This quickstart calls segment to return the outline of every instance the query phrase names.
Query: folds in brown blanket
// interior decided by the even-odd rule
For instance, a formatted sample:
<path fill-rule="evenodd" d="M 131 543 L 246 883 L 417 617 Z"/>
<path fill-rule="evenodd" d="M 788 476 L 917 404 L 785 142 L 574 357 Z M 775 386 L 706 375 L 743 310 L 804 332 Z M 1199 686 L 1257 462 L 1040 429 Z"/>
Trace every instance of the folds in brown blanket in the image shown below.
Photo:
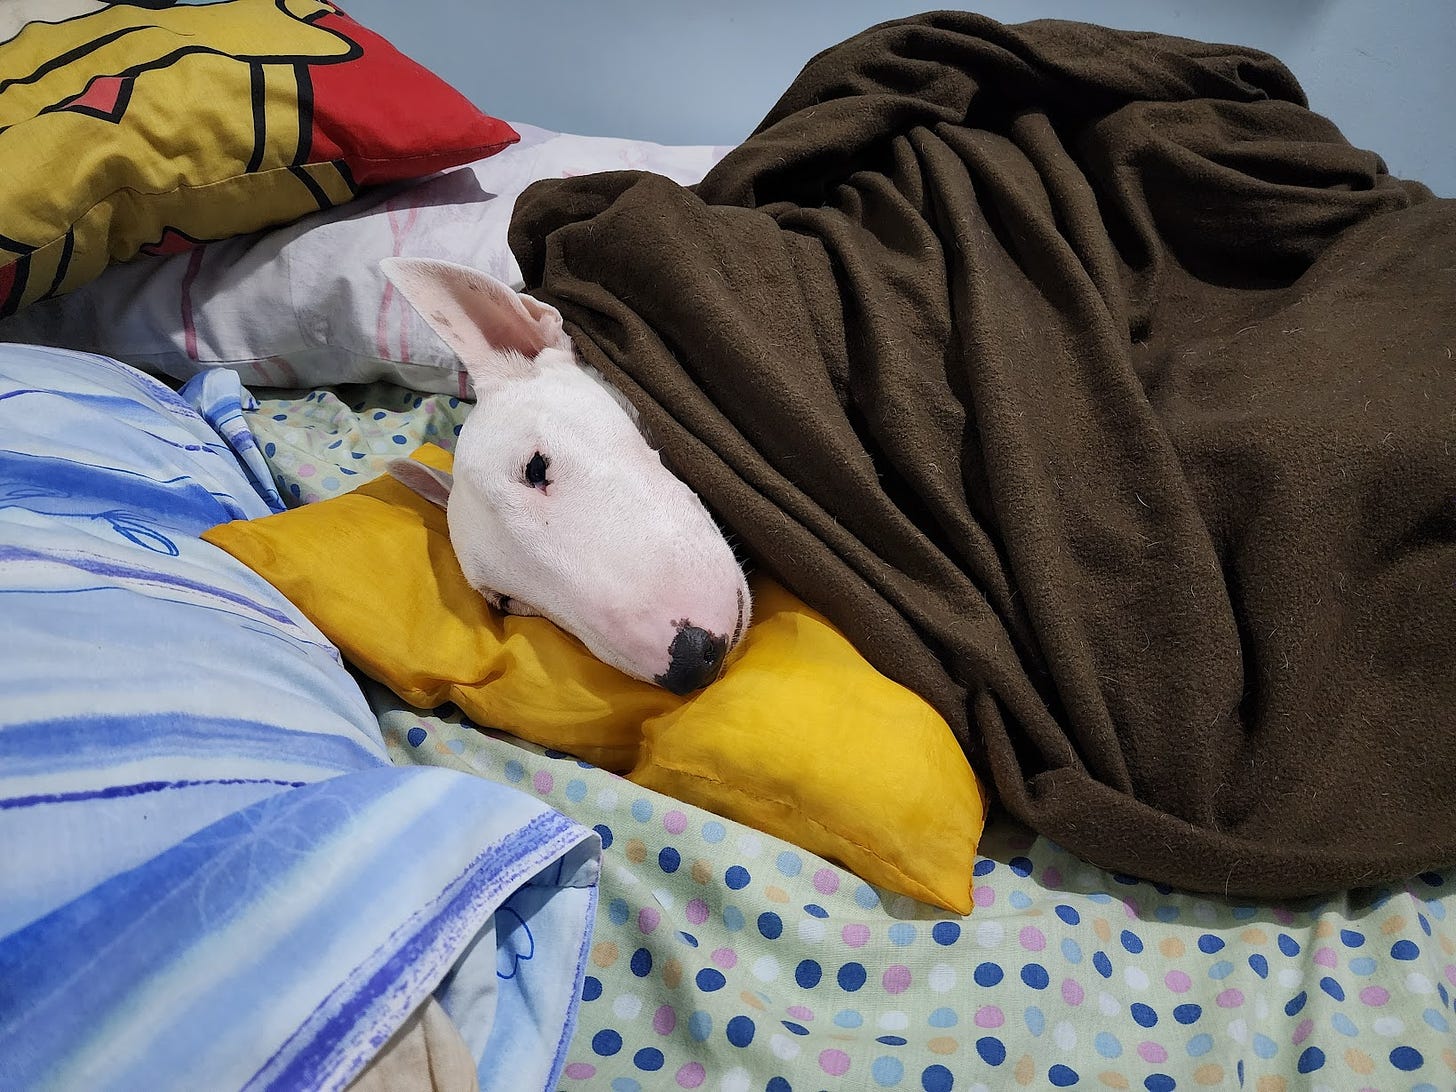
<path fill-rule="evenodd" d="M 925 695 L 949 720 L 1010 811 L 1047 836 L 1105 866 L 1192 889 L 1256 896 L 1293 895 L 1372 883 L 1456 860 L 1456 204 L 1397 178 L 1313 112 L 1286 68 L 1260 52 L 1054 21 L 1013 26 L 958 12 L 881 25 L 813 59 L 757 131 L 692 191 L 636 172 L 540 183 L 519 202 L 511 237 L 531 289 L 563 310 L 583 352 L 636 402 L 671 463 L 774 572 L 844 629 L 879 669 Z"/>

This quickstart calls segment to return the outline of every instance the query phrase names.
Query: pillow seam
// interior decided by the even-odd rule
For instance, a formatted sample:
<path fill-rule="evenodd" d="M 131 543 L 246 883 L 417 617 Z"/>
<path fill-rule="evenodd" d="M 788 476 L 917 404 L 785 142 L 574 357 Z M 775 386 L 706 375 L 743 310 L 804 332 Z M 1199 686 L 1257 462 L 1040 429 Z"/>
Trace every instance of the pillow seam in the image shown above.
<path fill-rule="evenodd" d="M 296 167 L 303 168 L 319 165 L 343 163 L 346 167 L 350 161 L 347 157 L 295 165 L 279 166 L 260 171 L 240 171 L 210 181 L 194 184 L 182 183 L 169 189 L 152 191 L 124 185 L 115 187 L 81 211 L 67 216 L 67 224 L 60 234 L 5 263 L 1 268 L 6 268 L 26 256 L 37 254 L 64 243 L 74 230 L 77 223 L 117 194 L 128 193 L 143 199 L 167 197 L 184 192 L 200 193 L 213 187 L 231 183 L 248 177 L 265 178 L 281 172 L 287 173 Z M 385 183 L 354 186 L 355 192 L 344 202 L 332 202 L 325 208 L 307 209 L 293 216 L 247 231 L 240 231 L 202 242 L 202 246 L 272 230 L 329 208 L 337 208 L 355 198 L 366 189 Z M 411 163 L 435 158 L 444 153 L 433 153 L 394 157 L 355 157 L 355 162 L 374 163 Z M 515 142 L 507 141 L 459 149 L 463 153 L 477 158 L 486 158 L 503 150 Z M 107 266 L 133 260 L 144 253 L 139 249 L 126 259 L 108 258 Z M 453 165 L 460 166 L 475 160 L 467 159 Z"/>

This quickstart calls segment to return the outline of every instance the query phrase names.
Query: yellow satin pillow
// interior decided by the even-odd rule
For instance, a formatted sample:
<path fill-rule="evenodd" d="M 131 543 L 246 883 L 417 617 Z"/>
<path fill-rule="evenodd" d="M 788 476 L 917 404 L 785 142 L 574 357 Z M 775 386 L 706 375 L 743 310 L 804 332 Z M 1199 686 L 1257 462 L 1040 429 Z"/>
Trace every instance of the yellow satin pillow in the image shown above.
<path fill-rule="evenodd" d="M 473 720 L 622 773 L 636 783 L 777 836 L 840 863 L 871 883 L 962 914 L 970 913 L 972 867 L 986 812 L 980 785 L 945 721 L 921 698 L 876 672 L 826 620 L 767 578 L 753 580 L 754 620 L 719 681 L 687 699 L 632 679 L 597 660 L 574 638 L 544 619 L 500 616 L 466 583 L 450 546 L 444 513 L 386 475 L 342 496 L 261 519 L 220 525 L 203 536 L 272 582 L 320 628 L 356 666 L 417 708 L 453 702 Z M 448 470 L 451 456 L 428 444 L 413 457 Z"/>

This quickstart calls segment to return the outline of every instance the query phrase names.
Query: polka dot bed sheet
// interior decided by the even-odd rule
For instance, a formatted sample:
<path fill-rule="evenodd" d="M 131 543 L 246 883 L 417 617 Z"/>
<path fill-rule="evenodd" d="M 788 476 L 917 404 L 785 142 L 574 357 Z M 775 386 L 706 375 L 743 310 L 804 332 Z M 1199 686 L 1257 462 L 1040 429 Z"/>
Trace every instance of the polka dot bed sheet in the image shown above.
<path fill-rule="evenodd" d="M 801 849 L 640 787 L 583 763 L 472 726 L 455 711 L 410 709 L 381 686 L 363 682 L 395 763 L 446 766 L 521 788 L 599 832 L 606 847 L 598 913 L 576 1030 L 560 1088 L 630 1091 L 677 1088 L 774 1092 L 887 1088 L 944 1092 L 1020 1087 L 1146 1089 L 1246 1088 L 1266 1092 L 1306 1089 L 1450 1090 L 1456 1080 L 1456 872 L 1422 874 L 1399 886 L 1269 906 L 1187 894 L 1098 870 L 1003 818 L 992 818 L 974 870 L 975 912 L 963 919 L 876 888 Z M 307 392 L 264 392 L 248 418 L 283 495 L 297 504 L 333 496 L 381 472 L 384 462 L 429 440 L 449 449 L 469 405 L 378 385 Z"/>

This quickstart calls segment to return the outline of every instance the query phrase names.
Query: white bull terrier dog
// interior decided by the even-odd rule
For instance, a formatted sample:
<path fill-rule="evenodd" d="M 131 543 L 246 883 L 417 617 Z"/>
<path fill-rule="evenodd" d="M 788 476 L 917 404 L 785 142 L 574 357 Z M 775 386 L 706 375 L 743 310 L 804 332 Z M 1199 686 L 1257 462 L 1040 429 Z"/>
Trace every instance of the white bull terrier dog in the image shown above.
<path fill-rule="evenodd" d="M 666 468 L 637 426 L 635 413 L 623 397 L 577 357 L 558 311 L 473 269 L 436 259 L 390 258 L 380 264 L 387 277 L 459 358 L 472 380 L 477 402 L 459 433 L 452 476 L 410 459 L 393 460 L 388 471 L 423 497 L 445 508 L 451 541 L 466 579 L 495 606 L 508 613 L 542 615 L 582 641 L 594 655 L 627 674 L 683 695 L 713 682 L 749 622 L 751 606 L 747 583 L 733 550 L 699 498 Z"/>

